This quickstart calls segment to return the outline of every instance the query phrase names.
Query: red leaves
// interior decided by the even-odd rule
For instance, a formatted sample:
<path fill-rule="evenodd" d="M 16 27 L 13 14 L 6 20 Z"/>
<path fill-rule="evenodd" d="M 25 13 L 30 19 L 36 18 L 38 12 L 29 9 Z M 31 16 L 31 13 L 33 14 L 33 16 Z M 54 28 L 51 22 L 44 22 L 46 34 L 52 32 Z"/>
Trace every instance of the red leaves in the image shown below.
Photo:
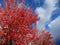
<path fill-rule="evenodd" d="M 32 9 L 31 8 L 27 9 L 23 6 L 23 8 L 18 8 L 17 3 L 15 6 L 15 0 L 5 0 L 5 3 L 6 5 L 2 11 L 2 6 L 0 9 L 1 14 L 0 15 L 0 43 L 1 45 L 5 45 L 5 44 L 10 42 L 7 41 L 11 40 L 12 41 L 9 41 L 13 43 L 10 45 L 53 45 L 53 42 L 49 39 L 51 39 L 51 36 L 49 32 L 45 31 L 40 32 L 34 28 L 30 28 L 34 22 L 35 24 L 37 20 L 38 22 L 39 18 L 37 16 L 39 15 L 34 14 Z M 24 4 L 24 0 L 23 1 L 22 3 Z M 10 44 L 8 44 L 8 45 L 9 45 Z"/>

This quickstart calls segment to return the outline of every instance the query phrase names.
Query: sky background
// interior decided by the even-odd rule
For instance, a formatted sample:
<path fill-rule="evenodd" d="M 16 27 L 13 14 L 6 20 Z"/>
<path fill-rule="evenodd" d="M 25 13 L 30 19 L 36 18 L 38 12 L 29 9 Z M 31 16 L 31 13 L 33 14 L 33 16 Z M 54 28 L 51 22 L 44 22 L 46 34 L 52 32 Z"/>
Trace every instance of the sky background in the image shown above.
<path fill-rule="evenodd" d="M 26 0 L 26 4 L 25 2 L 26 8 L 29 7 L 31 7 L 33 9 L 34 13 L 39 14 L 37 15 L 41 18 L 40 19 L 37 23 L 37 28 L 38 30 L 42 30 L 45 29 L 49 31 L 53 34 L 54 40 L 56 44 L 56 45 L 60 45 L 60 0 Z M 1 3 L 4 8 L 4 5 L 3 0 L 0 0 L 0 5 Z"/>

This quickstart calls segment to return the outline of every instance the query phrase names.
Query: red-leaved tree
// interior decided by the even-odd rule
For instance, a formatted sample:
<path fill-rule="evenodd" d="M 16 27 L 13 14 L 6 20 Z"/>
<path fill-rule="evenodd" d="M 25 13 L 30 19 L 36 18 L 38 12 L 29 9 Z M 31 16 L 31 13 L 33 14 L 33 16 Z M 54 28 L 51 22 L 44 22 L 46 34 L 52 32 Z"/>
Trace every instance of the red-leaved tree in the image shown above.
<path fill-rule="evenodd" d="M 27 7 L 26 9 L 24 3 L 25 5 L 25 1 L 23 0 L 22 1 L 20 4 L 19 1 L 13 0 L 4 0 L 5 6 L 4 7 L 0 6 L 0 45 L 54 45 L 53 41 L 52 40 L 51 34 L 45 30 L 41 31 L 38 31 L 36 28 L 36 21 L 40 20 L 39 19 L 37 14 L 34 14 L 32 9 L 30 8 L 27 9 Z M 34 24 L 34 26 L 32 29 L 32 24 Z M 21 6 L 18 5 L 21 4 Z"/>

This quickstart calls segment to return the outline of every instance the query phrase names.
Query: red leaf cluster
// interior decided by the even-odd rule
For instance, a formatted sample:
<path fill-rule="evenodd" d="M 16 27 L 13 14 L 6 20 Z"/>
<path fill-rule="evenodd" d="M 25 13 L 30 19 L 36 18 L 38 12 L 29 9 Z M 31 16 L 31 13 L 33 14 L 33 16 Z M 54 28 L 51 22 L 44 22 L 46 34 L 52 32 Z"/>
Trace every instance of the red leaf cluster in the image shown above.
<path fill-rule="evenodd" d="M 24 0 L 22 1 L 23 5 L 22 4 L 23 7 L 22 8 L 18 8 L 18 6 L 19 2 L 15 0 L 4 0 L 5 4 L 5 5 L 4 9 L 1 5 L 0 8 L 0 45 L 54 45 L 54 44 L 51 39 L 52 39 L 51 34 L 45 30 L 43 31 L 39 31 L 35 28 L 32 28 L 32 24 L 37 23 L 35 22 L 39 20 L 39 18 L 37 16 L 39 15 L 34 14 L 31 8 L 27 9 L 24 7 Z"/>

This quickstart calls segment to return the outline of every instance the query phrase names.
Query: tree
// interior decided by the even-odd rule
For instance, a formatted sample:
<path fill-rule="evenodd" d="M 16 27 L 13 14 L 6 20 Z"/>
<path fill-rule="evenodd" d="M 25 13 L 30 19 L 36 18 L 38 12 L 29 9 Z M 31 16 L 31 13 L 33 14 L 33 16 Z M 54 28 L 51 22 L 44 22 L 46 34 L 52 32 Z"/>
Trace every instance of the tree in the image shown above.
<path fill-rule="evenodd" d="M 42 31 L 39 31 L 36 29 L 36 21 L 38 21 L 39 20 L 38 15 L 33 13 L 33 10 L 31 8 L 26 9 L 24 6 L 25 2 L 24 0 L 22 0 L 21 5 L 20 7 L 18 7 L 19 1 L 16 1 L 16 0 L 4 0 L 5 3 L 5 7 L 3 8 L 2 6 L 0 6 L 0 45 L 54 45 L 53 41 L 51 40 L 52 39 L 51 34 L 45 30 Z M 32 24 L 34 24 L 34 27 L 32 28 Z M 21 7 L 22 6 L 22 7 Z"/>

